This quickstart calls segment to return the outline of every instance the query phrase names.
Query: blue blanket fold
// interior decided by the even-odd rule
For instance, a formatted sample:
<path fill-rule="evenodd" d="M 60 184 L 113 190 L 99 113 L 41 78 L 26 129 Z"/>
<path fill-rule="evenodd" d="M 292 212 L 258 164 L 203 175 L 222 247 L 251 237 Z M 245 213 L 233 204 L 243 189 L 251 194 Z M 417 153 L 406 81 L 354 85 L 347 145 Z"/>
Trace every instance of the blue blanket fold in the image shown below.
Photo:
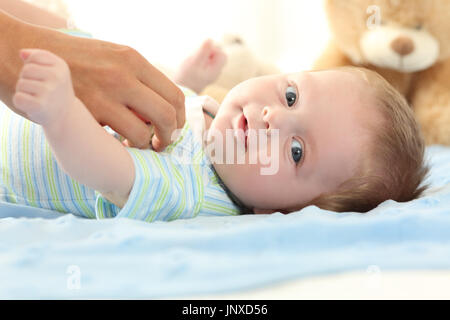
<path fill-rule="evenodd" d="M 249 215 L 234 217 L 199 217 L 194 219 L 149 223 L 125 219 L 103 220 L 99 221 L 78 218 L 72 215 L 63 215 L 53 212 L 0 203 L 0 247 L 0 298 L 138 298 L 165 298 L 251 289 L 285 280 L 352 270 L 366 270 L 374 267 L 378 270 L 450 269 L 450 148 L 434 146 L 426 150 L 433 170 L 428 180 L 432 186 L 422 198 L 406 203 L 387 201 L 367 214 L 335 213 L 309 207 L 293 214 Z"/>

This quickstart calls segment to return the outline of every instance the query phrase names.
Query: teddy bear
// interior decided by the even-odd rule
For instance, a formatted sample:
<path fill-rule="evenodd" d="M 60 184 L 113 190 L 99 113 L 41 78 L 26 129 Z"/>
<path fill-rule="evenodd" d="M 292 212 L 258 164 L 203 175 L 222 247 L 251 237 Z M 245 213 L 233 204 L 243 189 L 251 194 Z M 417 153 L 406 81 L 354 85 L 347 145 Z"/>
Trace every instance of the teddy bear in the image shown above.
<path fill-rule="evenodd" d="M 319 70 L 346 65 L 363 66 L 379 73 L 404 95 L 412 107 L 423 132 L 427 144 L 437 144 L 450 145 L 450 1 L 446 0 L 325 0 L 325 8 L 331 34 L 330 43 L 314 65 L 314 69 Z"/>

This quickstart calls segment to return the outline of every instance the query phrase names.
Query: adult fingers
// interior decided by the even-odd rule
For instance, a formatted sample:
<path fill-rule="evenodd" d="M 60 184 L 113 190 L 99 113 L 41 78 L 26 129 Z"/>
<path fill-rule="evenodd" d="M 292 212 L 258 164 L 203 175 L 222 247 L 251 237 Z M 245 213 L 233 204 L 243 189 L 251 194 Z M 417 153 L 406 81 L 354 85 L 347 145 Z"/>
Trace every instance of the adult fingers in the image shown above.
<path fill-rule="evenodd" d="M 155 145 L 152 146 L 159 152 L 171 143 L 171 137 L 174 130 L 177 129 L 177 115 L 175 113 L 175 108 L 158 94 L 144 85 L 140 84 L 130 91 L 130 96 L 127 104 L 136 112 L 145 118 L 150 120 L 154 127 L 156 138 L 154 139 Z"/>
<path fill-rule="evenodd" d="M 151 133 L 147 125 L 125 106 L 120 104 L 109 103 L 108 108 L 108 112 L 104 112 L 103 118 L 99 120 L 102 123 L 106 123 L 116 132 L 130 141 L 135 146 L 142 149 L 150 147 Z"/>
<path fill-rule="evenodd" d="M 141 69 L 142 71 L 139 78 L 146 87 L 151 88 L 151 90 L 169 103 L 174 108 L 176 117 L 176 124 L 177 128 L 183 128 L 185 121 L 185 97 L 182 91 L 169 79 L 160 71 L 145 60 L 142 63 Z"/>

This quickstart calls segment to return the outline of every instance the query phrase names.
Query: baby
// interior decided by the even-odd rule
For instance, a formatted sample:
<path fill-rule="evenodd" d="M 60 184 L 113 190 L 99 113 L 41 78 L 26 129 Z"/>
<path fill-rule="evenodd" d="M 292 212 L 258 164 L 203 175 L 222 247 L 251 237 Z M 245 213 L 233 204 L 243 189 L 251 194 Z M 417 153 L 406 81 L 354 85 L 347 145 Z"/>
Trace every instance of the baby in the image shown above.
<path fill-rule="evenodd" d="M 418 197 L 426 189 L 421 184 L 429 169 L 424 163 L 424 144 L 417 124 L 405 99 L 379 75 L 366 69 L 348 68 L 267 76 L 248 80 L 238 85 L 229 92 L 220 107 L 211 100 L 187 96 L 186 101 L 186 125 L 173 135 L 174 141 L 163 153 L 132 148 L 101 127 L 74 93 L 69 68 L 62 59 L 47 51 L 28 49 L 20 52 L 24 66 L 17 84 L 14 102 L 16 108 L 27 115 L 35 124 L 3 108 L 0 112 L 1 173 L 0 180 L 1 200 L 72 213 L 91 218 L 126 217 L 151 221 L 193 217 L 199 215 L 233 215 L 247 213 L 293 212 L 310 205 L 333 211 L 367 212 L 385 200 L 408 201 Z M 204 44 L 185 73 L 179 76 L 179 83 L 187 85 L 188 75 L 211 60 L 215 47 Z M 207 74 L 204 83 L 195 83 L 197 92 L 215 78 Z"/>

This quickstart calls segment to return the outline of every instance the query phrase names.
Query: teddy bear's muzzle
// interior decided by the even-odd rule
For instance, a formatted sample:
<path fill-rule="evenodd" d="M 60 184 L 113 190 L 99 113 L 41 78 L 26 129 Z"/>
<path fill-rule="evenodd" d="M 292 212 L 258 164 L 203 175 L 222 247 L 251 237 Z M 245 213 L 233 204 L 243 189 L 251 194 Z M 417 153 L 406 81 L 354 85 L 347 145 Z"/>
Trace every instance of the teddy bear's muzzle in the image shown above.
<path fill-rule="evenodd" d="M 393 26 L 379 26 L 363 33 L 360 42 L 360 47 L 363 58 L 369 63 L 379 67 L 391 69 L 402 72 L 415 72 L 423 70 L 436 63 L 439 57 L 440 51 L 439 43 L 435 37 L 425 30 L 417 30 Z"/>

